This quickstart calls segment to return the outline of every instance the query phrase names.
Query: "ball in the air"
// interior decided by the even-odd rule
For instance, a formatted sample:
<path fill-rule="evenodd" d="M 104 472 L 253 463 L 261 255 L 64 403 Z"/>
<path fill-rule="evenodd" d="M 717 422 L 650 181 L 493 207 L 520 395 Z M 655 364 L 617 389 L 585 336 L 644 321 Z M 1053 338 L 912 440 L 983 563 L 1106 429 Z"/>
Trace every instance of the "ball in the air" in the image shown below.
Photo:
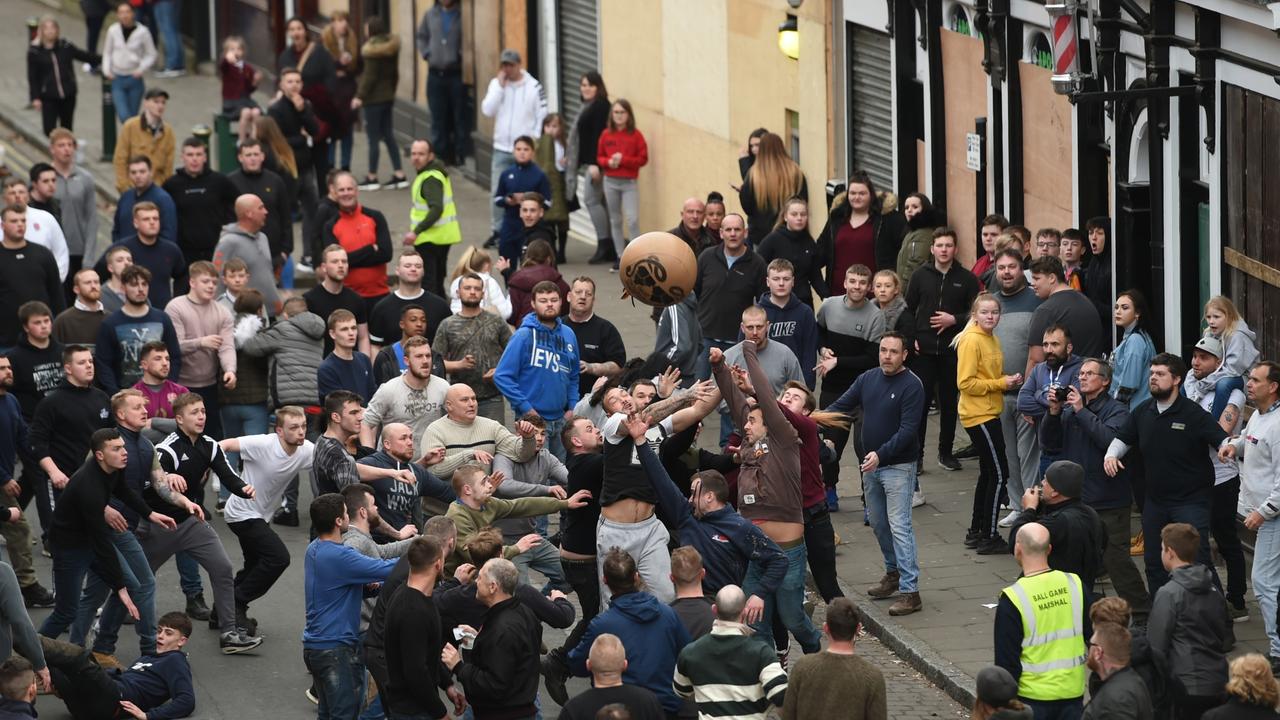
<path fill-rule="evenodd" d="M 620 273 L 623 285 L 630 296 L 648 305 L 659 307 L 667 307 L 681 302 L 692 292 L 697 275 L 696 258 L 688 244 L 671 233 L 658 231 L 646 233 L 632 240 L 627 246 L 619 262 Z"/>

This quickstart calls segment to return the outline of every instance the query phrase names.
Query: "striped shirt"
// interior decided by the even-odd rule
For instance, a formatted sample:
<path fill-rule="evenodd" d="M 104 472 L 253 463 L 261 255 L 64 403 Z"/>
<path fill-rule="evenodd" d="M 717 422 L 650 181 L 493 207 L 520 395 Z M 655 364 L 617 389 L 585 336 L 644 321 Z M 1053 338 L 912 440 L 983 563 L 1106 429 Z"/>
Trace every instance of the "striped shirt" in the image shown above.
<path fill-rule="evenodd" d="M 436 448 L 445 447 L 445 459 L 431 468 L 432 472 L 441 478 L 449 478 L 457 468 L 474 460 L 474 452 L 480 451 L 493 455 L 502 454 L 518 463 L 525 462 L 536 454 L 536 442 L 531 438 L 526 440 L 506 429 L 502 424 L 490 419 L 477 416 L 468 424 L 459 423 L 446 415 L 430 423 L 423 434 L 419 449 L 419 456 Z"/>
<path fill-rule="evenodd" d="M 673 688 L 679 696 L 696 700 L 700 718 L 733 718 L 747 720 L 765 720 L 770 704 L 782 708 L 788 679 L 772 648 L 749 636 L 744 625 L 716 619 L 710 633 L 685 647 L 680 654 L 674 675 Z"/>

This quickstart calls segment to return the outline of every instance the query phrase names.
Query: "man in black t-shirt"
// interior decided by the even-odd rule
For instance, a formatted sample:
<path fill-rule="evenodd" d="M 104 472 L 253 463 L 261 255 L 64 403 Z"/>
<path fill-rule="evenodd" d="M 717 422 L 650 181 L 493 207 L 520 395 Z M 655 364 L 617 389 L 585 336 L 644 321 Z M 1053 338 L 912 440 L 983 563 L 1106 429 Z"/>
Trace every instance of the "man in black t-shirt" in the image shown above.
<path fill-rule="evenodd" d="M 597 378 L 603 376 L 613 377 L 619 375 L 626 360 L 626 350 L 619 331 L 610 321 L 594 314 L 594 303 L 596 288 L 594 280 L 586 275 L 573 279 L 569 298 L 570 310 L 568 317 L 564 318 L 564 324 L 573 330 L 578 340 L 580 361 L 579 392 L 582 397 L 589 394 Z"/>
<path fill-rule="evenodd" d="M 368 322 L 368 332 L 371 345 L 375 351 L 379 348 L 388 346 L 401 339 L 400 319 L 406 306 L 414 305 L 422 308 L 426 315 L 426 332 L 421 334 L 429 340 L 433 339 L 441 322 L 452 314 L 449 304 L 445 299 L 423 288 L 424 265 L 422 256 L 414 249 L 405 249 L 397 261 L 396 270 L 398 281 L 397 288 L 377 302 L 369 313 Z"/>
<path fill-rule="evenodd" d="M 1030 266 L 1033 290 L 1042 301 L 1033 313 L 1028 330 L 1028 356 L 1024 377 L 1029 376 L 1031 370 L 1044 359 L 1044 352 L 1039 342 L 1047 328 L 1053 325 L 1061 325 L 1068 330 L 1075 354 L 1083 358 L 1100 356 L 1103 345 L 1103 330 L 1096 308 L 1087 297 L 1067 284 L 1062 263 L 1055 257 L 1046 256 L 1033 261 Z"/>
<path fill-rule="evenodd" d="M 355 316 L 358 332 L 357 349 L 372 358 L 365 300 L 343 284 L 349 269 L 347 252 L 339 245 L 333 244 L 324 248 L 322 258 L 316 269 L 318 284 L 304 294 L 308 311 L 314 313 L 327 322 L 331 313 L 338 309 L 346 309 Z M 334 349 L 333 339 L 327 333 L 324 338 L 323 356 L 327 357 Z"/>
<path fill-rule="evenodd" d="M 598 636 L 592 644 L 586 665 L 593 675 L 592 688 L 578 695 L 563 706 L 559 716 L 563 720 L 593 720 L 600 709 L 616 703 L 626 706 L 632 720 L 661 720 L 667 716 L 664 709 L 654 694 L 646 688 L 622 684 L 622 675 L 627 666 L 626 651 L 620 639 L 614 635 L 606 633 Z"/>

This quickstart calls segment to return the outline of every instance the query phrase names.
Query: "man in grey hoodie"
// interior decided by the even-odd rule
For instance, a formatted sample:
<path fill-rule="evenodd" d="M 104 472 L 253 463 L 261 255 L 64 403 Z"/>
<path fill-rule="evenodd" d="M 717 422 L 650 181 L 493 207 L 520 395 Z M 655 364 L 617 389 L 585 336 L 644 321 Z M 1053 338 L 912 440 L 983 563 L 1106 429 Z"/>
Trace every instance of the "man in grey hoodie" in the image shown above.
<path fill-rule="evenodd" d="M 214 252 L 214 262 L 220 276 L 224 264 L 233 258 L 241 258 L 248 267 L 250 276 L 249 285 L 262 293 L 268 315 L 273 318 L 281 312 L 281 301 L 274 282 L 275 278 L 268 238 L 263 231 L 268 212 L 261 198 L 252 194 L 242 194 L 235 201 L 236 222 L 224 226 Z"/>

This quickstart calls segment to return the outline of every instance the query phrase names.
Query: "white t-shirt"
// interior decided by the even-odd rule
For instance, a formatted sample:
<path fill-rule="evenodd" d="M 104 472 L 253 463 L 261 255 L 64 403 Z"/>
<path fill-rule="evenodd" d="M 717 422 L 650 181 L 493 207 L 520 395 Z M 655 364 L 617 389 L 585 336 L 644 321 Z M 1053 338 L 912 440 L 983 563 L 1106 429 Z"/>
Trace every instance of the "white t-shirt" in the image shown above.
<path fill-rule="evenodd" d="M 1210 456 L 1214 466 L 1215 480 L 1215 486 L 1220 485 L 1239 475 L 1239 469 L 1235 460 L 1224 462 L 1220 460 L 1216 450 L 1210 450 Z M 1246 397 L 1240 389 L 1233 389 L 1228 401 L 1228 405 L 1235 406 L 1238 411 L 1242 411 L 1246 402 Z M 1211 411 L 1215 395 L 1211 388 L 1209 392 L 1205 393 L 1195 401 L 1207 412 Z M 1244 412 L 1239 412 L 1237 416 L 1236 425 L 1228 431 L 1233 436 L 1239 429 Z"/>
<path fill-rule="evenodd" d="M 228 523 L 256 519 L 270 521 L 281 505 L 282 498 L 291 478 L 299 472 L 311 469 L 314 449 L 314 444 L 308 440 L 291 455 L 286 453 L 277 435 L 275 433 L 240 437 L 240 454 L 243 466 L 242 477 L 246 483 L 255 487 L 255 498 L 247 499 L 232 495 L 226 503 L 224 517 Z"/>
<path fill-rule="evenodd" d="M 624 413 L 615 413 L 606 420 L 601 430 L 604 440 L 611 444 L 618 444 L 625 440 L 630 441 L 630 435 L 624 424 L 628 416 Z M 649 427 L 646 432 L 646 441 L 654 451 L 658 452 L 661 444 L 669 435 L 674 434 L 674 427 L 672 417 L 667 417 L 654 426 Z"/>

